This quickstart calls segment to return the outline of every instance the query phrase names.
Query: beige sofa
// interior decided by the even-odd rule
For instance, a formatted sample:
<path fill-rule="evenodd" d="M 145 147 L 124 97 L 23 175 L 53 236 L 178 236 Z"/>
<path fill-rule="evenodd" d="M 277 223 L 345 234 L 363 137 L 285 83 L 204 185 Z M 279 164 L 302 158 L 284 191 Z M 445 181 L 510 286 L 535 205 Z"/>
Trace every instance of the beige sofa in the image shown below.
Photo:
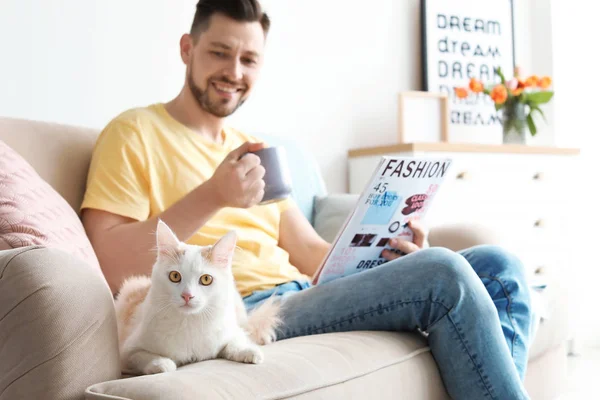
<path fill-rule="evenodd" d="M 255 366 L 216 360 L 186 366 L 173 373 L 139 377 L 120 377 L 115 319 L 112 298 L 105 284 L 90 267 L 58 250 L 37 246 L 0 251 L 0 400 L 33 399 L 278 399 L 286 398 L 305 399 L 369 398 L 384 399 L 448 399 L 426 341 L 417 335 L 408 333 L 366 332 L 324 334 L 281 341 L 265 347 L 265 363 Z M 42 176 L 77 210 L 83 194 L 87 168 L 97 131 L 69 126 L 4 118 L 0 120 L 0 139 L 24 156 Z M 525 385 L 532 399 L 555 399 L 565 385 L 566 375 L 567 308 L 564 294 L 558 285 L 552 285 L 545 294 L 550 303 L 551 317 L 542 321 L 532 346 Z M 498 236 L 482 228 L 466 227 L 431 227 L 430 244 L 457 249 L 480 243 L 498 243 Z"/>

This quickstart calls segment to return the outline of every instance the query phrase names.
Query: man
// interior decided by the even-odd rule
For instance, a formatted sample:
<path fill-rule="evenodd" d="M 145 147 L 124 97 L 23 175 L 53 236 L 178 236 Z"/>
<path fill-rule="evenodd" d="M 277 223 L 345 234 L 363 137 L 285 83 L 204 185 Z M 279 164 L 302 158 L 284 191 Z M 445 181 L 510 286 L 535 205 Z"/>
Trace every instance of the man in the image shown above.
<path fill-rule="evenodd" d="M 529 297 L 520 261 L 496 247 L 482 246 L 456 253 L 440 248 L 423 249 L 426 237 L 422 228 L 413 224 L 414 242 L 395 241 L 394 245 L 408 255 L 400 257 L 386 252 L 389 262 L 368 271 L 313 287 L 308 282 L 331 245 L 319 237 L 292 200 L 261 206 L 257 205 L 264 193 L 264 170 L 256 156 L 248 153 L 263 147 L 254 138 L 224 126 L 224 118 L 234 112 L 249 96 L 260 71 L 270 21 L 255 0 L 199 0 L 190 33 L 180 39 L 180 53 L 187 71 L 180 95 L 168 102 L 126 111 L 109 122 L 98 139 L 89 172 L 88 185 L 82 207 L 83 222 L 113 291 L 131 274 L 149 274 L 154 260 L 154 233 L 159 217 L 167 223 L 182 241 L 208 246 L 231 229 L 237 230 L 239 251 L 234 256 L 233 269 L 238 288 L 249 309 L 276 292 L 283 300 L 284 324 L 277 339 L 318 333 L 353 330 L 417 330 L 427 332 L 429 344 L 449 394 L 454 398 L 527 399 L 522 383 L 527 361 L 530 320 Z"/>

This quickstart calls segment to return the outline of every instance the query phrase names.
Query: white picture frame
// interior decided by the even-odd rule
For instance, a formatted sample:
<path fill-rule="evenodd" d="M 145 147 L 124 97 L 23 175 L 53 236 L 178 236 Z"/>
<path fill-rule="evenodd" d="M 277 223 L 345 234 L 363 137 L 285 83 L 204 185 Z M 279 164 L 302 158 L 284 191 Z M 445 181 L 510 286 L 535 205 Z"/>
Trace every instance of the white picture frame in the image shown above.
<path fill-rule="evenodd" d="M 486 84 L 499 83 L 500 79 L 494 73 L 495 67 L 500 67 L 508 80 L 512 78 L 515 66 L 514 21 L 513 0 L 421 0 L 422 90 L 447 93 L 449 98 L 450 127 L 447 141 L 454 142 L 502 144 L 502 134 L 501 113 L 496 111 L 493 101 L 484 93 L 472 94 L 467 99 L 459 99 L 454 92 L 454 87 L 467 87 L 471 76 L 481 80 Z"/>
<path fill-rule="evenodd" d="M 448 105 L 448 96 L 444 93 L 440 93 L 420 91 L 406 91 L 398 93 L 397 116 L 397 133 L 399 143 L 435 143 L 448 141 L 449 120 Z"/>

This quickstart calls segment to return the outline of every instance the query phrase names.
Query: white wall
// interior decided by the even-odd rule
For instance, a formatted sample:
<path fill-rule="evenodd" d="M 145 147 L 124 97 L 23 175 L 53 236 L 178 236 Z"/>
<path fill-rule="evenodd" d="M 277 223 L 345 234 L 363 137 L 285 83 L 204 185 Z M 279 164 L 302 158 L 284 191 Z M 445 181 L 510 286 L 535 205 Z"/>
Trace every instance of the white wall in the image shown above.
<path fill-rule="evenodd" d="M 84 125 L 100 128 L 113 116 L 126 108 L 168 98 L 176 94 L 179 88 L 182 70 L 177 47 L 179 35 L 187 26 L 195 1 L 98 0 L 94 1 L 62 0 L 3 0 L 0 4 L 0 115 L 21 117 Z"/>
<path fill-rule="evenodd" d="M 551 0 L 513 0 L 515 9 L 515 45 L 517 61 L 522 68 L 522 75 L 527 76 L 533 74 L 540 76 L 554 76 L 552 16 Z M 546 121 L 537 114 L 533 115 L 539 132 L 535 137 L 528 137 L 527 142 L 532 145 L 554 145 L 556 141 L 555 120 L 555 102 L 551 101 L 541 107 L 546 117 Z"/>
<path fill-rule="evenodd" d="M 596 49 L 597 36 L 590 35 L 590 29 L 598 25 L 597 18 L 600 7 L 596 2 L 552 0 L 552 15 L 555 86 L 557 93 L 555 98 L 557 143 L 563 146 L 581 147 L 581 175 L 574 178 L 579 181 L 580 190 L 570 196 L 573 200 L 574 207 L 572 217 L 579 227 L 573 232 L 565 232 L 581 240 L 576 256 L 571 265 L 564 266 L 572 273 L 573 295 L 572 300 L 577 306 L 574 316 L 580 344 L 600 347 L 600 312 L 598 308 L 598 285 L 600 281 L 600 258 L 597 251 L 598 247 L 600 221 L 598 181 L 597 175 L 600 170 L 600 131 L 597 120 L 599 100 L 595 88 L 598 78 L 598 66 L 599 58 Z"/>
<path fill-rule="evenodd" d="M 346 191 L 346 152 L 350 148 L 391 143 L 396 139 L 396 100 L 398 91 L 420 89 L 419 0 L 264 0 L 274 23 L 268 41 L 266 64 L 255 94 L 230 121 L 245 130 L 295 137 L 313 150 L 322 168 L 329 191 Z M 189 28 L 196 0 L 85 0 L 3 0 L 0 4 L 0 115 L 30 118 L 91 126 L 99 129 L 113 116 L 126 108 L 170 99 L 180 90 L 184 70 L 178 52 L 178 39 Z M 532 40 L 530 3 L 516 1 L 517 60 L 522 60 L 525 71 L 531 71 L 530 49 Z M 548 23 L 542 17 L 535 25 L 544 27 Z"/>

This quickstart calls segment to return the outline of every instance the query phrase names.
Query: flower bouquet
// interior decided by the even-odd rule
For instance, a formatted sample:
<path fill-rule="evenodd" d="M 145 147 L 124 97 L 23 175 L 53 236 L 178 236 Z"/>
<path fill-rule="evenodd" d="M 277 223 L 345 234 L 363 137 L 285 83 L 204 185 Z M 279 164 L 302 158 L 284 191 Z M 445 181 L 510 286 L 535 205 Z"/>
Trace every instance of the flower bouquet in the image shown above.
<path fill-rule="evenodd" d="M 539 77 L 534 74 L 523 80 L 519 75 L 518 69 L 515 70 L 515 77 L 507 81 L 500 68 L 495 68 L 494 73 L 500 77 L 500 83 L 486 86 L 479 79 L 471 78 L 467 87 L 454 87 L 456 96 L 461 99 L 467 98 L 471 93 L 488 95 L 494 103 L 497 111 L 502 110 L 502 120 L 504 142 L 515 142 L 524 143 L 526 129 L 528 129 L 531 135 L 536 136 L 537 128 L 532 114 L 537 111 L 545 120 L 545 117 L 540 105 L 547 103 L 552 99 L 555 92 L 548 90 L 553 80 L 548 76 Z"/>

